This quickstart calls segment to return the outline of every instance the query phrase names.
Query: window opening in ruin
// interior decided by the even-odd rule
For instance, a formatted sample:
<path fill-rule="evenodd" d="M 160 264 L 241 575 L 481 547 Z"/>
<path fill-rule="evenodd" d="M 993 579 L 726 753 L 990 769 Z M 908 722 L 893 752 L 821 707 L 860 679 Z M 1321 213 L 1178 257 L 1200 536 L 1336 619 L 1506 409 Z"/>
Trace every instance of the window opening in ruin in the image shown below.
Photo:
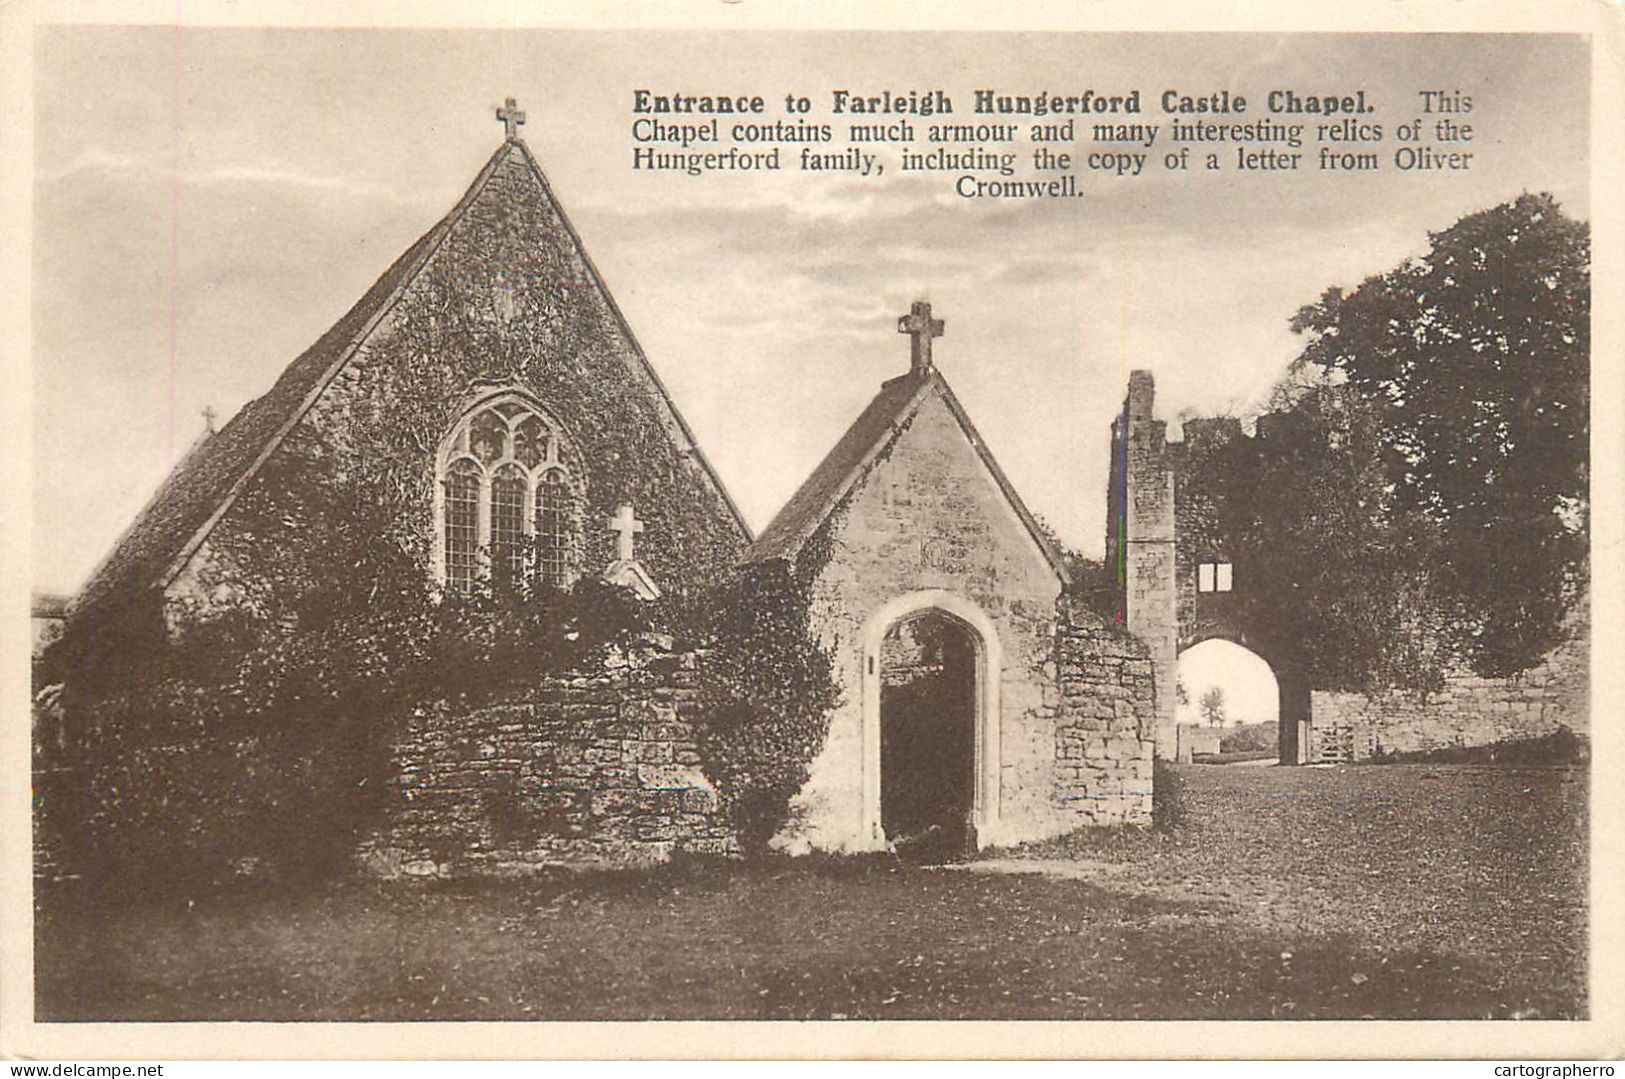
<path fill-rule="evenodd" d="M 1231 592 L 1233 587 L 1233 571 L 1232 564 L 1228 562 L 1203 562 L 1198 565 L 1198 593 Z"/>

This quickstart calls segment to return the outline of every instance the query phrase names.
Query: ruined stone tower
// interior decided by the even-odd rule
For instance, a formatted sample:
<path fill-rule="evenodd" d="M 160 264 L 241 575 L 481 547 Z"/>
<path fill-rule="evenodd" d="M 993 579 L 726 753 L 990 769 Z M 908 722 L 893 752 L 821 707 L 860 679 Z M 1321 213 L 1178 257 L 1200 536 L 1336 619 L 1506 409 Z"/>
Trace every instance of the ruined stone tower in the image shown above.
<path fill-rule="evenodd" d="M 1132 371 L 1123 408 L 1112 424 L 1112 454 L 1108 494 L 1106 557 L 1113 588 L 1113 605 L 1116 621 L 1146 643 L 1155 666 L 1156 753 L 1171 759 L 1175 752 L 1175 707 L 1178 641 L 1178 624 L 1175 579 L 1175 525 L 1174 476 L 1167 457 L 1165 423 L 1154 418 L 1154 381 L 1149 371 Z"/>

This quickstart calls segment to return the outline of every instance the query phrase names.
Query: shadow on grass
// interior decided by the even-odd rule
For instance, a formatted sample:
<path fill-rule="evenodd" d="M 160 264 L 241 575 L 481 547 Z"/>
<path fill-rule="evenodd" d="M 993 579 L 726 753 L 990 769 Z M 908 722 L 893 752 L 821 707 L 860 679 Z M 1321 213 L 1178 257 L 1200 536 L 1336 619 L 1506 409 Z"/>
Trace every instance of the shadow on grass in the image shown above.
<path fill-rule="evenodd" d="M 770 857 L 745 861 L 685 855 L 650 871 L 547 871 L 518 880 L 347 881 L 301 890 L 247 882 L 219 892 L 100 909 L 69 891 L 41 893 L 36 993 L 41 1020 L 270 1020 L 1202 1018 L 1572 1018 L 1584 1015 L 1584 909 L 1563 901 L 1580 865 L 1572 781 L 1558 769 L 1401 768 L 1277 769 L 1237 779 L 1226 769 L 1188 770 L 1174 828 L 1093 828 L 1016 850 L 1027 856 L 1122 862 L 1099 879 L 912 867 L 889 855 Z"/>
<path fill-rule="evenodd" d="M 1237 924 L 1213 904 L 1105 890 L 1087 882 L 909 867 L 885 857 L 740 861 L 688 860 L 647 872 L 557 873 L 520 881 L 348 884 L 294 898 L 263 893 L 254 901 L 128 911 L 92 925 L 59 924 L 47 944 L 37 987 L 41 1019 L 74 1020 L 941 1019 L 1500 1017 L 1537 1010 L 1547 1018 L 1576 1012 L 1573 997 L 1542 997 L 1471 961 L 1417 951 L 1383 951 L 1344 934 L 1270 934 Z"/>

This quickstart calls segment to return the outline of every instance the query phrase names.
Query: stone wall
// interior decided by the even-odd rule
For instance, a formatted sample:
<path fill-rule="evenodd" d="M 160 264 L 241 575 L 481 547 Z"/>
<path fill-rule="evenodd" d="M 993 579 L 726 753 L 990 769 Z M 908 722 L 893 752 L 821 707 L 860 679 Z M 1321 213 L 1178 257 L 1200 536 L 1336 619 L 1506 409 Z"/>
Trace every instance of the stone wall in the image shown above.
<path fill-rule="evenodd" d="M 1059 681 L 1059 701 L 1055 719 L 1055 798 L 1070 824 L 1149 823 L 1151 819 L 1156 697 L 1155 669 L 1147 649 L 1139 641 L 1083 612 L 1065 612 L 1056 635 L 1056 647 Z"/>
<path fill-rule="evenodd" d="M 1461 672 L 1448 676 L 1442 691 L 1427 696 L 1391 690 L 1373 694 L 1313 691 L 1309 757 L 1312 762 L 1358 761 L 1382 754 L 1424 752 L 1438 749 L 1479 746 L 1544 737 L 1562 729 L 1584 735 L 1589 733 L 1589 601 L 1585 600 L 1568 617 L 1569 637 L 1538 665 L 1510 678 L 1492 679 Z"/>
<path fill-rule="evenodd" d="M 1221 730 L 1215 727 L 1192 724 L 1179 724 L 1178 729 L 1178 752 L 1177 759 L 1179 763 L 1191 763 L 1196 754 L 1216 754 L 1221 752 Z"/>
<path fill-rule="evenodd" d="M 522 875 L 554 864 L 577 867 L 643 865 L 663 860 L 676 850 L 726 854 L 736 849 L 714 791 L 700 771 L 694 741 L 697 659 L 691 654 L 667 654 L 635 662 L 621 660 L 593 675 L 551 679 L 522 695 L 473 708 L 444 703 L 411 718 L 394 745 L 395 774 L 383 827 L 362 846 L 363 866 L 382 876 Z"/>

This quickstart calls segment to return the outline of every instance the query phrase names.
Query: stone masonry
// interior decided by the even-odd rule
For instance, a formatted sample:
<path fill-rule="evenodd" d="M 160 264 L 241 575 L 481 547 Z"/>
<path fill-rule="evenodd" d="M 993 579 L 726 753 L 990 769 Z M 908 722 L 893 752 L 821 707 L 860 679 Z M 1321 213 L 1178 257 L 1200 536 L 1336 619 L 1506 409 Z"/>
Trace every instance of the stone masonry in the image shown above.
<path fill-rule="evenodd" d="M 1155 665 L 1156 703 L 1155 743 L 1157 755 L 1172 759 L 1176 752 L 1175 711 L 1179 622 L 1176 597 L 1174 476 L 1166 460 L 1166 424 L 1154 418 L 1154 383 L 1149 371 L 1133 371 L 1121 415 L 1113 422 L 1106 546 L 1107 569 L 1112 579 L 1117 621 L 1146 644 Z"/>
<path fill-rule="evenodd" d="M 1309 760 L 1325 763 L 1365 760 L 1379 755 L 1487 745 L 1541 738 L 1563 729 L 1579 735 L 1589 734 L 1589 603 L 1581 603 L 1569 614 L 1569 638 L 1536 666 L 1509 678 L 1492 679 L 1461 672 L 1448 676 L 1442 691 L 1425 697 L 1395 690 L 1374 694 L 1314 691 Z"/>
<path fill-rule="evenodd" d="M 909 779 L 879 775 L 879 643 L 886 628 L 913 613 L 934 608 L 959 621 L 978 642 L 975 840 L 982 847 L 1043 839 L 1088 824 L 1150 820 L 1152 712 L 1157 696 L 1150 656 L 1128 632 L 1063 597 L 1064 571 L 1039 537 L 938 372 L 918 369 L 888 384 L 853 429 L 874 447 L 865 458 L 851 453 L 851 485 L 821 518 L 818 533 L 800 553 L 800 572 L 811 581 L 813 630 L 832 656 L 843 703 L 832 714 L 828 737 L 775 845 L 790 851 L 883 849 L 888 841 L 877 814 L 883 783 Z M 851 433 L 829 461 L 855 448 Z M 776 523 L 763 537 L 769 543 L 782 531 Z"/>
<path fill-rule="evenodd" d="M 1196 754 L 1216 754 L 1221 751 L 1222 733 L 1220 728 L 1187 723 L 1178 725 L 1178 750 L 1177 759 L 1179 763 L 1192 763 Z"/>
<path fill-rule="evenodd" d="M 1088 611 L 1063 616 L 1056 640 L 1060 686 L 1056 714 L 1057 800 L 1088 824 L 1150 823 L 1152 811 L 1153 757 L 1152 725 L 1155 715 L 1155 672 L 1146 648 L 1138 641 L 1106 625 Z"/>
<path fill-rule="evenodd" d="M 1299 738 L 1307 727 L 1310 691 L 1288 634 L 1265 614 L 1267 606 L 1242 604 L 1248 585 L 1243 566 L 1236 567 L 1235 591 L 1198 592 L 1199 568 L 1203 562 L 1233 563 L 1238 555 L 1223 523 L 1226 498 L 1247 498 L 1251 492 L 1222 473 L 1223 454 L 1214 452 L 1238 441 L 1253 445 L 1280 443 L 1290 418 L 1274 415 L 1259 417 L 1256 443 L 1233 417 L 1193 418 L 1181 424 L 1181 441 L 1168 441 L 1166 423 L 1154 417 L 1154 379 L 1149 371 L 1132 371 L 1122 412 L 1113 422 L 1106 551 L 1117 620 L 1147 644 L 1157 665 L 1157 754 L 1172 759 L 1179 752 L 1175 712 L 1178 654 L 1207 639 L 1225 639 L 1250 650 L 1268 662 L 1279 687 L 1280 757 L 1284 763 L 1300 763 Z"/>
<path fill-rule="evenodd" d="M 435 877 L 481 875 L 516 876 L 557 865 L 577 867 L 642 865 L 662 860 L 677 850 L 724 854 L 736 849 L 713 790 L 699 769 L 693 727 L 698 662 L 693 654 L 670 653 L 630 660 L 619 657 L 601 673 L 548 679 L 522 695 L 469 709 L 446 703 L 414 716 L 394 745 L 394 778 L 383 827 L 362 846 L 362 865 L 377 875 Z"/>
<path fill-rule="evenodd" d="M 815 631 L 836 660 L 834 672 L 845 703 L 832 715 L 830 734 L 782 839 L 786 849 L 876 849 L 885 838 L 860 826 L 865 771 L 863 711 L 865 627 L 881 607 L 900 596 L 930 590 L 956 595 L 985 614 L 1001 647 L 1002 669 L 986 673 L 1000 681 L 1002 818 L 1008 823 L 1031 817 L 1030 826 L 1048 834 L 1062 829 L 1045 822 L 1054 813 L 1049 796 L 1056 756 L 1053 725 L 1041 712 L 1056 703 L 1045 699 L 1045 665 L 1052 660 L 1056 602 L 1062 585 L 1011 514 L 943 401 L 932 395 L 896 433 L 883 460 L 856 489 L 832 523 L 832 553 L 813 586 Z M 983 821 L 983 842 L 1003 838 L 1001 825 Z"/>

